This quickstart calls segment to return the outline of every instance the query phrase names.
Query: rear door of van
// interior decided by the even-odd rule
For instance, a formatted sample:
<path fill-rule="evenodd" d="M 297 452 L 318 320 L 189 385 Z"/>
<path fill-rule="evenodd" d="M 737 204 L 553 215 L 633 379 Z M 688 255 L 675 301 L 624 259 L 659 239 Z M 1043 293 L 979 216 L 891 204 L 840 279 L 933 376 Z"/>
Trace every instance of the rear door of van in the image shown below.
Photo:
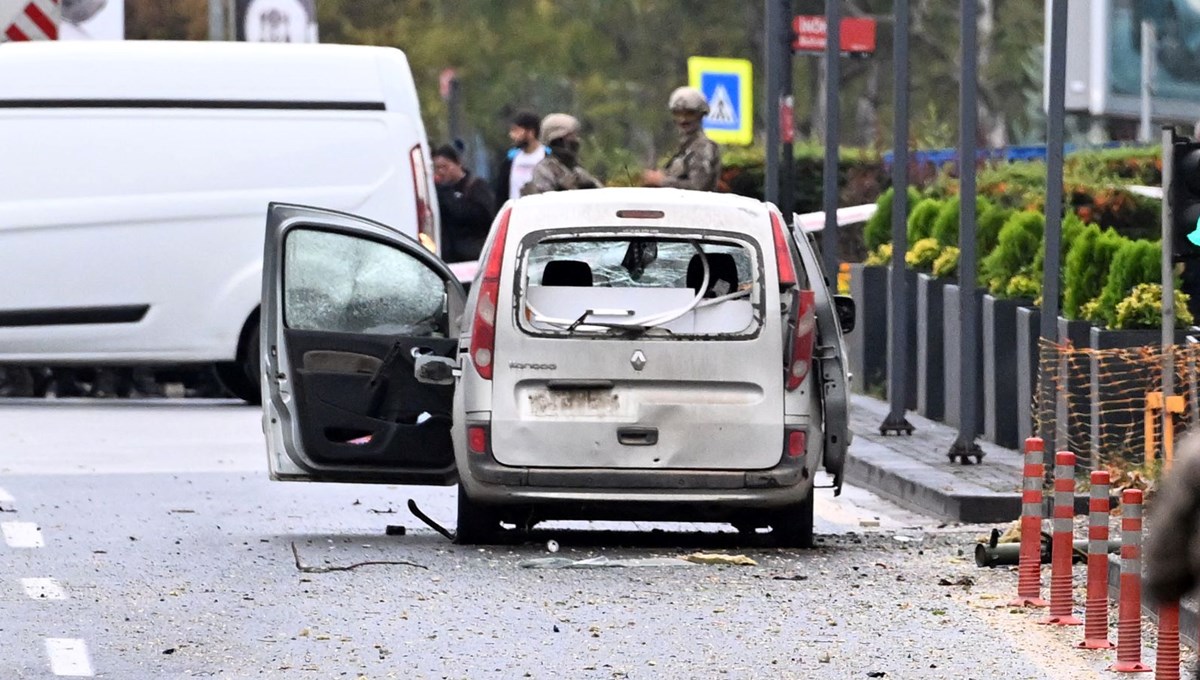
<path fill-rule="evenodd" d="M 534 467 L 654 469 L 764 469 L 778 464 L 784 446 L 782 353 L 777 275 L 772 246 L 734 232 L 659 226 L 649 221 L 638 227 L 551 230 L 528 233 L 514 249 L 516 266 L 506 272 L 501 285 L 512 287 L 511 323 L 499 325 L 495 342 L 492 429 L 494 455 L 501 464 Z"/>

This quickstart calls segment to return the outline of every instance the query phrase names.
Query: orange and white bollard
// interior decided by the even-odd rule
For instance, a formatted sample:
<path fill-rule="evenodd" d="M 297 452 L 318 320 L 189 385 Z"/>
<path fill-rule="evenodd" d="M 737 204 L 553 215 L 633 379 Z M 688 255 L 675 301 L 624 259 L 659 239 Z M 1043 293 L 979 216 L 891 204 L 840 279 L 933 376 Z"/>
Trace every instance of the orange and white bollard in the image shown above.
<path fill-rule="evenodd" d="M 1081 625 L 1082 621 L 1073 615 L 1072 576 L 1074 497 L 1074 482 L 1075 455 L 1069 452 L 1060 451 L 1055 455 L 1054 501 L 1052 527 L 1052 564 L 1050 594 L 1050 615 L 1038 623 L 1053 625 Z"/>
<path fill-rule="evenodd" d="M 1160 604 L 1158 611 L 1158 630 L 1155 680 L 1180 680 L 1180 671 L 1179 602 Z"/>
<path fill-rule="evenodd" d="M 1138 489 L 1125 489 L 1122 494 L 1122 521 L 1121 565 L 1118 616 L 1117 662 L 1110 669 L 1119 672 L 1149 672 L 1153 668 L 1141 662 L 1141 545 L 1143 492 Z"/>
<path fill-rule="evenodd" d="M 1040 598 L 1041 580 L 1041 536 L 1043 511 L 1044 443 L 1040 437 L 1026 438 L 1022 491 L 1022 513 L 1020 527 L 1021 532 L 1018 573 L 1018 589 L 1017 598 L 1010 602 L 1010 606 L 1045 607 L 1049 603 Z"/>
<path fill-rule="evenodd" d="M 1087 575 L 1087 597 L 1085 605 L 1084 639 L 1077 647 L 1091 649 L 1106 649 L 1115 647 L 1108 637 L 1108 606 L 1107 583 L 1108 573 L 1109 505 L 1110 474 L 1106 471 L 1095 471 L 1090 474 L 1091 492 L 1089 503 L 1089 517 Z"/>

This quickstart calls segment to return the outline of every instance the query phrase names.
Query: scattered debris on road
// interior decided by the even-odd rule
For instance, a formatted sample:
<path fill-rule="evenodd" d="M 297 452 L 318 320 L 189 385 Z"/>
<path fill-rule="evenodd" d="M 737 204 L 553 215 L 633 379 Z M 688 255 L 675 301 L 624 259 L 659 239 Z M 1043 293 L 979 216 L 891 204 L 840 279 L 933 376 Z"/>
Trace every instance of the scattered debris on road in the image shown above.
<path fill-rule="evenodd" d="M 758 566 L 757 562 L 750 558 L 744 555 L 730 555 L 718 553 L 707 553 L 697 552 L 688 555 L 683 558 L 688 561 L 700 564 L 718 564 L 742 566 Z"/>
<path fill-rule="evenodd" d="M 449 540 L 455 541 L 455 533 L 448 530 L 424 513 L 410 497 L 407 502 L 407 507 L 413 515 L 430 527 Z"/>
<path fill-rule="evenodd" d="M 522 561 L 517 565 L 522 568 L 533 569 L 552 569 L 559 568 L 576 569 L 599 568 L 650 567 L 693 566 L 693 562 L 676 558 L 646 558 L 612 559 L 602 556 L 579 560 L 563 557 L 552 557 L 538 558 Z"/>
<path fill-rule="evenodd" d="M 429 569 L 425 565 L 405 560 L 377 560 L 365 561 L 343 566 L 309 566 L 302 563 L 296 544 L 292 541 L 291 545 L 297 570 L 303 573 L 324 573 L 346 571 L 350 571 L 363 566 L 410 566 L 425 569 Z"/>

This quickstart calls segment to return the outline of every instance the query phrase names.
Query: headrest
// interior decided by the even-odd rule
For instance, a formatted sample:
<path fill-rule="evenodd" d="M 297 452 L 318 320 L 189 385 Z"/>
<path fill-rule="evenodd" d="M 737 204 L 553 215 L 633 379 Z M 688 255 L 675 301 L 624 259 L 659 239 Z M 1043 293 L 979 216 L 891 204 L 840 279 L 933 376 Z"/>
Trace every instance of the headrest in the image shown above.
<path fill-rule="evenodd" d="M 704 297 L 711 298 L 737 291 L 739 280 L 736 263 L 733 255 L 726 253 L 706 254 L 709 268 L 709 283 L 708 288 L 704 293 Z M 687 286 L 699 293 L 704 271 L 701 256 L 698 252 L 689 261 L 686 277 Z"/>
<path fill-rule="evenodd" d="M 592 270 L 586 262 L 574 260 L 554 260 L 547 263 L 542 273 L 541 285 L 548 286 L 589 287 L 593 286 Z"/>

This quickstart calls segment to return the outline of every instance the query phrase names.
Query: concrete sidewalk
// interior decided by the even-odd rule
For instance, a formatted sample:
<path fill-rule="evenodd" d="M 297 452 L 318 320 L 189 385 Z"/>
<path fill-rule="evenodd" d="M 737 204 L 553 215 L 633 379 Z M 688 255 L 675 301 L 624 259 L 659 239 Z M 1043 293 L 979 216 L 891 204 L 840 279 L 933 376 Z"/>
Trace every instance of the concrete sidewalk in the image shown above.
<path fill-rule="evenodd" d="M 958 430 L 910 412 L 906 417 L 916 430 L 912 435 L 880 435 L 879 428 L 890 411 L 887 403 L 867 396 L 851 395 L 850 427 L 855 437 L 847 456 L 845 475 L 847 481 L 870 490 L 907 508 L 953 521 L 969 523 L 990 523 L 1010 521 L 1020 518 L 1023 457 L 1021 453 L 980 440 L 979 444 L 985 455 L 981 464 L 950 463 L 948 455 Z"/>

